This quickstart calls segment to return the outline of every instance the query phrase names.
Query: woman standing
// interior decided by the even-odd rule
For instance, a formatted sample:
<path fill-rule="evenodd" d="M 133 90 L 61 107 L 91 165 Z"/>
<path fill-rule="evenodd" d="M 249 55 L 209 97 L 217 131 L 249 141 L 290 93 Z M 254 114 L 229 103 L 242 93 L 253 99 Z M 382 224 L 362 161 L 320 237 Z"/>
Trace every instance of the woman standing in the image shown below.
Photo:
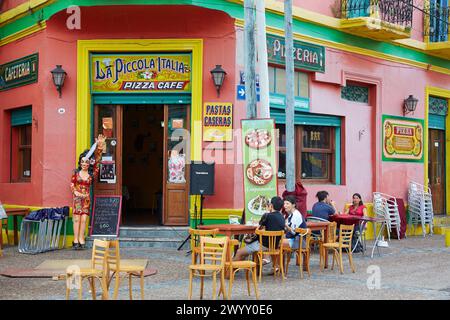
<path fill-rule="evenodd" d="M 99 162 L 101 158 L 101 155 L 105 147 L 105 137 L 100 134 L 96 140 L 96 148 L 94 154 L 94 159 L 91 160 L 88 156 L 89 149 L 79 155 L 78 168 L 74 172 L 71 179 L 71 189 L 73 196 L 73 226 L 74 234 L 73 249 L 85 249 L 85 235 L 86 221 L 90 211 L 90 188 L 94 181 L 97 177 L 99 172 Z"/>

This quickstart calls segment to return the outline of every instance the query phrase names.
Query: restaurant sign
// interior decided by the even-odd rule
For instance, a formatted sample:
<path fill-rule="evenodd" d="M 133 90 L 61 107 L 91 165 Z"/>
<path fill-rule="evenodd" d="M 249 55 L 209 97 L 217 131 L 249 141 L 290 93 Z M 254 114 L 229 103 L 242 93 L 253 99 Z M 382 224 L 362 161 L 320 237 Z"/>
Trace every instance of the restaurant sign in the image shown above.
<path fill-rule="evenodd" d="M 189 93 L 191 90 L 191 54 L 178 54 L 96 54 L 91 56 L 91 88 L 93 93 L 134 93 L 139 92 L 146 93 L 150 92 L 167 93 Z"/>
<path fill-rule="evenodd" d="M 275 124 L 273 119 L 255 119 L 253 120 L 245 119 L 241 121 L 242 127 L 242 135 L 244 186 L 244 200 L 246 223 L 257 223 L 265 212 L 268 212 L 271 198 L 277 195 L 277 174 L 278 170 L 277 166 Z"/>
<path fill-rule="evenodd" d="M 294 57 L 294 64 L 295 68 L 323 73 L 325 70 L 325 48 L 322 46 L 312 44 L 299 41 L 294 41 L 293 55 Z M 285 61 L 286 47 L 284 38 L 272 35 L 268 35 L 267 40 L 268 62 L 271 63 L 285 65 Z"/>
<path fill-rule="evenodd" d="M 382 126 L 383 156 L 382 154 L 383 161 L 400 161 L 423 162 L 424 146 L 424 125 L 422 119 L 414 119 L 384 115 L 382 116 Z"/>
<path fill-rule="evenodd" d="M 208 102 L 204 103 L 203 114 L 203 141 L 232 141 L 233 117 L 233 103 Z"/>
<path fill-rule="evenodd" d="M 0 66 L 0 90 L 5 90 L 25 85 L 32 83 L 37 82 L 38 78 L 38 53 L 37 53 L 9 62 Z"/>

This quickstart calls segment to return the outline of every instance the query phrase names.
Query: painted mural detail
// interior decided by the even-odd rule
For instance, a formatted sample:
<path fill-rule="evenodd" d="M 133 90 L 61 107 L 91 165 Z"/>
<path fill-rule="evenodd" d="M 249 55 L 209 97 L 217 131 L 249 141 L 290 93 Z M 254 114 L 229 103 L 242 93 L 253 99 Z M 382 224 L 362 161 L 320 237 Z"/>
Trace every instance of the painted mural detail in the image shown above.
<path fill-rule="evenodd" d="M 242 121 L 242 138 L 244 179 L 245 214 L 247 223 L 258 223 L 264 213 L 268 212 L 270 200 L 272 197 L 277 195 L 277 178 L 275 173 L 278 172 L 275 144 L 274 141 L 275 137 L 275 124 L 273 119 L 262 119 L 250 120 L 246 119 Z"/>
<path fill-rule="evenodd" d="M 124 93 L 133 92 L 170 92 L 187 93 L 191 91 L 191 54 L 99 54 L 91 56 L 91 84 L 92 92 L 120 92 Z"/>
<path fill-rule="evenodd" d="M 0 65 L 0 90 L 5 90 L 17 87 L 36 82 L 38 81 L 38 55 L 37 53 L 13 61 L 2 65 Z"/>
<path fill-rule="evenodd" d="M 311 44 L 299 41 L 294 41 L 293 53 L 294 59 L 294 66 L 301 69 L 325 73 L 325 48 L 322 46 Z M 268 35 L 267 40 L 268 62 L 278 64 L 285 65 L 286 48 L 284 38 L 272 35 Z"/>
<path fill-rule="evenodd" d="M 203 141 L 232 141 L 233 117 L 233 103 L 206 102 L 203 109 Z"/>
<path fill-rule="evenodd" d="M 383 115 L 383 161 L 406 161 L 423 162 L 423 119 L 408 119 L 399 117 Z"/>

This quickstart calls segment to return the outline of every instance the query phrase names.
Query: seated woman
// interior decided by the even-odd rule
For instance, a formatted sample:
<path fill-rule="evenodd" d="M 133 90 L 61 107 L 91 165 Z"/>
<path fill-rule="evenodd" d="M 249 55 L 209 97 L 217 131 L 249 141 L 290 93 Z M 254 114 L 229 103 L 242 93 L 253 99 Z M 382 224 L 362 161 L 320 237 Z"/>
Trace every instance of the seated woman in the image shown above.
<path fill-rule="evenodd" d="M 365 205 L 363 203 L 361 195 L 359 193 L 355 193 L 352 197 L 352 205 L 349 206 L 345 211 L 346 214 L 360 216 L 367 216 L 367 209 Z"/>
<path fill-rule="evenodd" d="M 283 245 L 287 246 L 288 244 L 290 248 L 298 249 L 299 244 L 299 239 L 298 235 L 295 231 L 296 228 L 305 228 L 307 227 L 302 215 L 296 208 L 296 200 L 295 196 L 289 195 L 284 198 L 284 208 L 288 216 L 286 219 L 286 224 L 285 231 L 286 233 Z"/>

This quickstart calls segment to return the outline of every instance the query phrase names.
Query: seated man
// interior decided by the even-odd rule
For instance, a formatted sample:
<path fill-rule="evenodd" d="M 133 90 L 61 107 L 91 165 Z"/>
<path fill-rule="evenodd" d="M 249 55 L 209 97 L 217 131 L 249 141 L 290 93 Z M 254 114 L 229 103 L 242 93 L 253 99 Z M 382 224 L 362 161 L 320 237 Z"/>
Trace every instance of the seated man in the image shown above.
<path fill-rule="evenodd" d="M 280 211 L 284 204 L 283 200 L 279 197 L 273 197 L 269 206 L 269 213 L 261 218 L 260 224 L 259 228 L 262 229 L 263 227 L 268 231 L 279 231 L 285 229 L 285 220 L 283 216 Z M 238 250 L 233 260 L 238 261 L 243 260 L 249 255 L 259 251 L 261 245 L 258 240 L 253 242 Z M 262 237 L 262 243 L 263 249 L 267 250 L 268 246 L 268 241 L 267 237 Z M 277 246 L 280 239 L 277 239 Z"/>
<path fill-rule="evenodd" d="M 318 202 L 313 205 L 312 210 L 312 216 L 317 217 L 325 220 L 329 220 L 329 216 L 330 216 L 336 213 L 336 209 L 334 201 L 329 199 L 329 193 L 326 191 L 319 191 L 316 195 L 317 199 L 318 197 Z"/>

